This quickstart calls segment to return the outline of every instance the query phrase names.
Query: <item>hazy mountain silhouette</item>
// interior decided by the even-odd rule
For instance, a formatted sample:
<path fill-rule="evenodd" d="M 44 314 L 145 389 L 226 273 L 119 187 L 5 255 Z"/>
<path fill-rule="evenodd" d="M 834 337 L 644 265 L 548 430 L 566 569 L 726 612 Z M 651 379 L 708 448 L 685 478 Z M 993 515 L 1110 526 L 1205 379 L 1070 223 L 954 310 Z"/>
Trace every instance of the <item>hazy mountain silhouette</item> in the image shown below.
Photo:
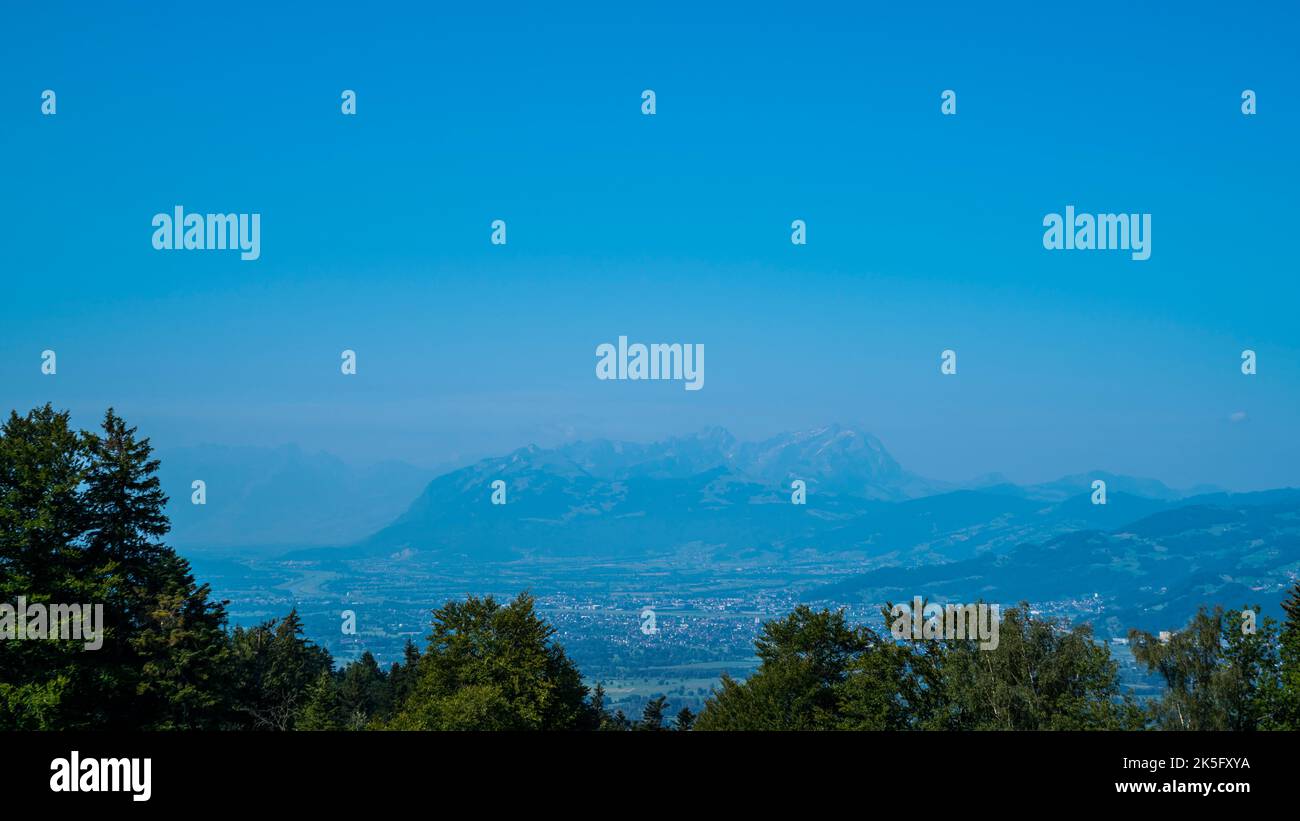
<path fill-rule="evenodd" d="M 867 558 L 911 564 L 962 560 L 1075 530 L 1116 527 L 1174 505 L 1180 494 L 1159 482 L 1100 473 L 1069 477 L 1043 485 L 1020 487 L 992 474 L 964 486 L 929 480 L 904 470 L 873 435 L 855 428 L 833 425 L 744 444 L 720 427 L 648 444 L 595 440 L 544 449 L 533 445 L 435 477 L 401 516 L 347 550 L 349 556 L 408 554 L 482 561 L 545 556 L 637 557 L 669 554 L 687 547 L 724 557 L 791 556 L 815 552 L 860 554 Z M 1105 478 L 1109 491 L 1108 505 L 1090 504 L 1092 478 Z M 808 484 L 808 504 L 792 505 L 790 483 L 799 478 Z M 503 507 L 490 504 L 491 483 L 505 481 L 508 503 Z"/>
<path fill-rule="evenodd" d="M 1300 566 L 1300 490 L 1283 490 L 1246 494 L 1218 494 L 1157 512 L 1110 530 L 1085 529 L 1063 534 L 1039 543 L 1024 544 L 1002 554 L 987 553 L 962 561 L 921 566 L 883 568 L 815 589 L 804 596 L 806 600 L 862 601 L 903 600 L 919 594 L 938 600 L 968 601 L 977 595 L 990 602 L 1087 600 L 1090 596 L 1107 602 L 1106 621 L 1113 634 L 1134 626 L 1147 629 L 1176 628 L 1203 602 L 1217 602 L 1231 608 L 1258 604 L 1275 615 Z"/>
<path fill-rule="evenodd" d="M 1008 604 L 1025 599 L 1073 613 L 1101 612 L 1115 634 L 1130 626 L 1175 627 L 1204 600 L 1236 605 L 1260 603 L 1272 611 L 1300 568 L 1300 491 L 1287 489 L 1243 494 L 1175 490 L 1158 481 L 1095 471 L 1020 487 L 993 473 L 961 485 L 932 481 L 905 471 L 874 436 L 854 428 L 831 426 L 744 444 L 719 427 L 650 444 L 596 440 L 547 449 L 530 446 L 436 476 L 399 517 L 347 548 L 296 550 L 286 556 L 298 560 L 353 561 L 380 558 L 444 564 L 567 559 L 618 561 L 668 560 L 704 571 L 718 562 L 774 569 L 795 561 L 859 572 L 804 590 L 806 600 L 843 603 L 909 599 L 916 594 L 963 602 L 979 597 Z M 791 504 L 791 480 L 807 482 L 807 505 Z M 1092 504 L 1092 481 L 1107 482 L 1107 504 Z M 492 482 L 506 482 L 507 505 L 491 504 Z"/>
<path fill-rule="evenodd" d="M 350 544 L 394 520 L 435 473 L 396 461 L 359 469 L 325 453 L 308 453 L 293 445 L 274 448 L 203 446 L 173 449 L 161 454 L 160 478 L 170 499 L 167 510 L 173 528 L 168 542 L 183 549 L 287 547 Z M 198 478 L 206 483 L 206 505 L 191 504 L 191 483 Z"/>

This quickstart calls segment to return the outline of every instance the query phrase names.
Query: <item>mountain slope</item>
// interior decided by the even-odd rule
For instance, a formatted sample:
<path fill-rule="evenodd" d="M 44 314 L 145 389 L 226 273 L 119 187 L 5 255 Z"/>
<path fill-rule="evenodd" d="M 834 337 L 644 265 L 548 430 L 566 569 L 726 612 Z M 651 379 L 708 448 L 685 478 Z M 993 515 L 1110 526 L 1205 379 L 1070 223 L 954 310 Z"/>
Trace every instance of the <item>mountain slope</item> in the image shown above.
<path fill-rule="evenodd" d="M 221 548 L 259 548 L 353 543 L 393 520 L 429 480 L 431 472 L 397 461 L 356 469 L 327 453 L 308 453 L 293 445 L 276 448 L 204 446 L 169 450 L 161 455 L 160 481 L 170 498 L 167 511 L 172 524 L 169 543 L 186 550 Z M 206 505 L 191 504 L 191 483 L 197 479 L 206 483 Z"/>
<path fill-rule="evenodd" d="M 1109 531 L 1090 529 L 1066 533 L 1036 544 L 1025 544 L 1003 554 L 987 553 L 967 560 L 939 565 L 885 568 L 814 589 L 804 596 L 805 600 L 865 601 L 904 600 L 918 594 L 939 600 L 970 601 L 979 598 L 1009 605 L 1019 600 L 1062 603 L 1062 609 L 1096 607 L 1117 627 L 1174 628 L 1203 601 L 1217 601 L 1229 606 L 1262 605 L 1273 611 L 1300 573 L 1300 494 L 1290 493 L 1274 504 L 1233 503 L 1230 496 L 1223 505 L 1194 504 L 1163 510 Z"/>
<path fill-rule="evenodd" d="M 532 445 L 435 478 L 402 515 L 349 550 L 352 556 L 420 553 L 435 557 L 490 561 L 543 556 L 639 557 L 671 554 L 685 548 L 710 551 L 714 556 L 787 558 L 797 555 L 855 553 L 867 558 L 914 564 L 968 559 L 985 551 L 1004 552 L 1026 541 L 1080 528 L 1108 528 L 1166 508 L 1171 492 L 1159 485 L 1161 498 L 1138 497 L 1118 489 L 1140 481 L 1116 477 L 1108 506 L 1090 505 L 1085 484 L 1080 494 L 1049 501 L 1003 481 L 975 489 L 952 490 L 906 472 L 875 437 L 861 430 L 834 425 L 743 444 L 720 428 L 649 444 L 604 441 L 578 442 L 547 450 Z M 807 484 L 807 505 L 791 504 L 791 482 L 799 478 Z M 491 505 L 492 482 L 506 482 L 507 505 Z M 1064 480 L 1047 495 L 1060 496 L 1071 483 Z"/>
<path fill-rule="evenodd" d="M 579 442 L 548 450 L 531 446 L 436 477 L 399 517 L 348 548 L 294 551 L 287 559 L 366 563 L 370 558 L 448 566 L 508 562 L 589 562 L 624 564 L 632 574 L 646 561 L 697 575 L 706 584 L 734 584 L 718 595 L 745 595 L 744 568 L 779 580 L 783 590 L 823 604 L 870 604 L 922 595 L 955 601 L 1032 601 L 1054 614 L 1099 621 L 1117 631 L 1132 626 L 1168 629 L 1186 618 L 1203 600 L 1274 606 L 1300 571 L 1300 491 L 1281 490 L 1247 494 L 1208 493 L 1188 498 L 1156 481 L 1102 473 L 1082 474 L 1034 487 L 1019 487 L 994 474 L 955 490 L 908 474 L 869 433 L 831 426 L 744 444 L 719 428 L 658 443 Z M 790 483 L 795 477 L 807 482 L 807 504 L 792 505 Z M 1108 482 L 1107 504 L 1091 503 L 1092 476 Z M 507 505 L 491 504 L 492 482 L 505 481 Z M 717 582 L 721 566 L 730 567 L 730 582 Z"/>

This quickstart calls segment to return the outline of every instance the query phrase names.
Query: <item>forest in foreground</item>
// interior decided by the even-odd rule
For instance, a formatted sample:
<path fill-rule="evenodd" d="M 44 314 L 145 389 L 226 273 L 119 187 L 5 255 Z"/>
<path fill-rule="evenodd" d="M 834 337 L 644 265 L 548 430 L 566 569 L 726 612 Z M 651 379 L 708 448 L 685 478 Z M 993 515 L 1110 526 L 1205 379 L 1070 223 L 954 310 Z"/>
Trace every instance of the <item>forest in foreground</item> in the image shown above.
<path fill-rule="evenodd" d="M 997 647 L 982 651 L 976 639 L 900 640 L 848 622 L 842 612 L 801 607 L 764 625 L 755 647 L 761 666 L 743 682 L 724 675 L 698 715 L 658 697 L 638 717 L 607 709 L 601 684 L 589 687 L 526 592 L 507 602 L 471 596 L 434 609 L 425 647 L 408 642 L 403 660 L 384 670 L 368 652 L 342 668 L 307 636 L 295 611 L 253 627 L 229 627 L 224 605 L 164 540 L 169 527 L 151 444 L 109 409 L 98 431 L 76 430 L 66 413 L 47 405 L 23 415 L 13 412 L 0 430 L 0 730 L 1134 730 L 1300 730 L 1300 583 L 1284 604 L 1285 619 L 1254 622 L 1251 605 L 1206 606 L 1181 630 L 1159 637 L 1134 629 L 1129 636 L 1135 659 L 1166 685 L 1161 696 L 1139 704 L 1121 690 L 1116 662 L 1085 626 L 1035 616 L 1025 604 L 1002 611 Z M 14 610 L 18 604 L 102 604 L 102 642 L 95 650 L 74 639 L 20 638 Z"/>

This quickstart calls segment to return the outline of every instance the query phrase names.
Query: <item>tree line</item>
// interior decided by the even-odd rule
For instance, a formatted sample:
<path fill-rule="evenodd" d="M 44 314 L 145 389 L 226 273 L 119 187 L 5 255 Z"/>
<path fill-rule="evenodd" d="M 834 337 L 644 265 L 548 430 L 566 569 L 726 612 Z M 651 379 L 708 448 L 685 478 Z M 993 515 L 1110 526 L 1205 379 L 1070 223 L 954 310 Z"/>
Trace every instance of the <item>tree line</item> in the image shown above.
<path fill-rule="evenodd" d="M 526 592 L 507 602 L 472 596 L 435 609 L 424 649 L 408 640 L 402 660 L 384 669 L 369 652 L 339 669 L 328 651 L 308 639 L 296 611 L 252 627 L 229 627 L 224 603 L 195 579 L 188 563 L 162 541 L 169 527 L 151 444 L 109 409 L 99 431 L 74 430 L 66 414 L 46 405 L 21 416 L 13 412 L 0 429 L 0 602 L 103 603 L 105 641 L 93 652 L 72 641 L 0 639 L 0 729 L 255 730 L 1075 730 L 1086 729 L 1241 730 L 1300 729 L 1300 583 L 1284 603 L 1284 622 L 1266 618 L 1244 630 L 1242 612 L 1203 607 L 1185 628 L 1163 638 L 1132 630 L 1129 637 L 1135 660 L 1165 683 L 1163 694 L 1142 704 L 1121 691 L 1117 662 L 1086 626 L 1033 615 L 1025 604 L 1003 611 L 997 647 L 981 651 L 975 639 L 900 640 L 848 622 L 843 612 L 802 607 L 764 625 L 755 645 L 760 667 L 743 682 L 724 675 L 697 716 L 685 707 L 674 714 L 665 696 L 650 699 L 639 718 L 609 708 L 602 685 L 589 688 Z"/>

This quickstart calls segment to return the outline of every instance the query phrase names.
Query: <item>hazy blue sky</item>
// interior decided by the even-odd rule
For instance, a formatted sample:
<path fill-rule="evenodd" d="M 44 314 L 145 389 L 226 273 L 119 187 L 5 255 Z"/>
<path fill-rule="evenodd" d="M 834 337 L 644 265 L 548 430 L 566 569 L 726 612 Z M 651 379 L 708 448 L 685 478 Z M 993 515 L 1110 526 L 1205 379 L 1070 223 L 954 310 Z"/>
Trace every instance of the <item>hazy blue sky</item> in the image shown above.
<path fill-rule="evenodd" d="M 707 4 L 489 4 L 473 14 L 458 4 L 419 4 L 421 11 L 375 3 L 286 12 L 251 4 L 83 11 L 84 4 L 8 4 L 0 16 L 0 405 L 24 408 L 51 400 L 88 424 L 111 403 L 162 445 L 298 443 L 359 460 L 399 457 L 425 465 L 574 437 L 655 438 L 721 424 L 745 439 L 836 421 L 863 424 L 915 472 L 954 480 L 993 470 L 1026 482 L 1094 468 L 1242 489 L 1300 483 L 1300 295 L 1296 249 L 1300 56 L 1295 3 L 1165 4 L 1122 2 L 1008 5 L 996 15 L 987 4 L 746 4 L 711 11 Z M 707 387 L 595 380 L 595 346 L 623 334 L 635 341 L 704 343 Z M 1072 204 L 1082 211 L 1152 213 L 1152 259 L 1138 263 L 1122 252 L 1045 252 L 1041 219 Z M 261 259 L 243 263 L 234 252 L 154 251 L 150 218 L 179 204 L 196 211 L 261 213 Z M 957 349 L 959 374 L 940 376 L 939 351 Z M 1240 375 L 1244 347 L 1259 351 L 1259 375 Z M 358 376 L 338 373 L 342 349 L 358 351 Z M 489 223 L 508 220 L 508 246 L 491 246 Z M 342 89 L 358 91 L 358 116 L 339 113 Z M 39 373 L 43 349 L 58 351 L 58 376 Z M 941 90 L 958 92 L 958 115 L 940 115 Z M 791 245 L 789 224 L 807 220 L 809 245 Z M 1239 94 L 1255 89 L 1260 113 L 1243 117 Z M 41 116 L 40 92 L 57 91 L 58 114 Z M 639 112 L 644 88 L 658 92 L 656 116 Z"/>

